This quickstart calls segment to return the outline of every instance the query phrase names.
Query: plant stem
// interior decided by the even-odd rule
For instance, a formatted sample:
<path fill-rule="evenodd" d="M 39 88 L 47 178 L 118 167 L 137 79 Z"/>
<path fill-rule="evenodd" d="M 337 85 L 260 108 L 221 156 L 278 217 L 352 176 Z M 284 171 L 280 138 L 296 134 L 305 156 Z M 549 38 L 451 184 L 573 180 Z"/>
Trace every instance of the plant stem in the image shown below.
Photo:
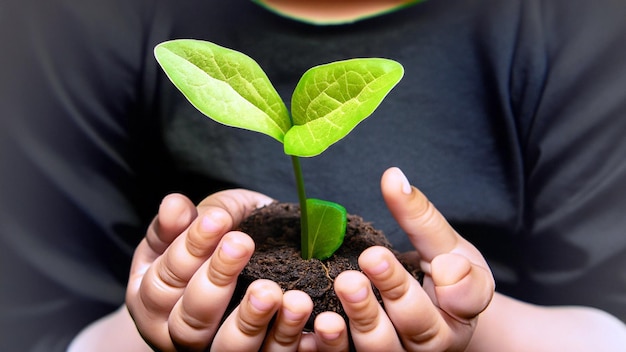
<path fill-rule="evenodd" d="M 296 183 L 298 196 L 300 205 L 301 217 L 300 215 L 301 227 L 301 255 L 303 259 L 310 259 L 309 243 L 308 238 L 308 224 L 307 201 L 305 189 L 304 182 L 303 174 L 300 162 L 300 158 L 296 156 L 291 156 Z"/>

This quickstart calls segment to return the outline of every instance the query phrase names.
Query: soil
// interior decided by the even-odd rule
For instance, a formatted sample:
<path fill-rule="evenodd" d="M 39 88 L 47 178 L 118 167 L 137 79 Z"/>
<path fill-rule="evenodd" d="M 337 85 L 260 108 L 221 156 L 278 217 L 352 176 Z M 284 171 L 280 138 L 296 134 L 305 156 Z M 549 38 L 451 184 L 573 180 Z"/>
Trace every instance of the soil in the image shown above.
<path fill-rule="evenodd" d="M 243 296 L 246 287 L 256 279 L 269 279 L 279 284 L 283 290 L 302 290 L 310 296 L 314 303 L 314 310 L 307 328 L 311 326 L 316 315 L 325 311 L 335 311 L 347 319 L 338 298 L 333 291 L 333 282 L 336 276 L 345 270 L 359 270 L 357 258 L 368 246 L 379 245 L 389 248 L 397 255 L 385 235 L 360 217 L 355 215 L 348 215 L 347 229 L 343 245 L 329 258 L 323 261 L 317 259 L 303 260 L 300 255 L 300 211 L 298 205 L 289 203 L 273 203 L 256 211 L 240 225 L 239 230 L 249 234 L 255 240 L 256 250 L 249 263 L 241 273 L 234 301 L 239 302 Z M 405 267 L 416 279 L 421 280 L 422 275 L 418 268 L 399 258 Z"/>

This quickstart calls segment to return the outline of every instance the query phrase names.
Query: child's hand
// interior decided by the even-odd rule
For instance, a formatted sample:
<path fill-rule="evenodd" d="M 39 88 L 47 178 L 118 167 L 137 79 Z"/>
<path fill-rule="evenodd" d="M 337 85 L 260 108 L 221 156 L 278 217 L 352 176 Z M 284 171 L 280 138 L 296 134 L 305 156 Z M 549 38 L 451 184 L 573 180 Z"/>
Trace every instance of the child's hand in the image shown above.
<path fill-rule="evenodd" d="M 254 244 L 251 238 L 243 233 L 231 230 L 254 209 L 269 203 L 271 199 L 258 193 L 242 190 L 232 190 L 217 193 L 208 197 L 196 207 L 186 197 L 179 195 L 170 195 L 164 198 L 159 210 L 144 239 L 137 248 L 133 260 L 127 292 L 126 303 L 138 329 L 145 341 L 157 350 L 172 351 L 177 349 L 192 350 L 204 350 L 209 346 L 221 350 L 231 349 L 239 351 L 258 350 L 266 339 L 266 332 L 271 319 L 279 309 L 281 313 L 267 336 L 267 345 L 279 343 L 285 346 L 298 346 L 300 333 L 312 310 L 312 303 L 306 294 L 292 291 L 284 294 L 276 283 L 265 280 L 256 281 L 249 288 L 242 302 L 221 325 L 224 313 L 230 301 L 240 272 L 247 263 L 254 250 Z"/>
<path fill-rule="evenodd" d="M 442 216 L 419 190 L 410 186 L 400 169 L 392 168 L 384 174 L 381 183 L 384 198 L 393 216 L 408 235 L 418 254 L 422 270 L 426 273 L 423 287 L 406 271 L 391 252 L 381 247 L 373 247 L 363 252 L 359 259 L 360 266 L 367 276 L 355 271 L 344 272 L 335 280 L 335 289 L 350 319 L 350 329 L 357 351 L 451 351 L 464 350 L 468 344 L 476 327 L 477 317 L 488 305 L 494 293 L 495 285 L 493 277 L 483 257 L 475 247 L 458 235 Z M 384 303 L 384 310 L 378 303 L 371 289 L 370 282 L 380 290 Z"/>

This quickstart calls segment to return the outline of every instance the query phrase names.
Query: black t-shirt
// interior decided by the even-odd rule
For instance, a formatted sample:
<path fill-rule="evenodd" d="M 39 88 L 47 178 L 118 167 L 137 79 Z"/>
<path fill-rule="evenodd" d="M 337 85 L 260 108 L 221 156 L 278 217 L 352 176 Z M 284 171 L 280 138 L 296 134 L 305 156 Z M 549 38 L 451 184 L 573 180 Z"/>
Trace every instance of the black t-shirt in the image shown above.
<path fill-rule="evenodd" d="M 194 110 L 159 70 L 151 51 L 158 42 L 175 38 L 203 39 L 244 52 L 259 62 L 287 103 L 300 75 L 311 66 L 352 57 L 387 57 L 403 63 L 406 75 L 374 114 L 321 156 L 302 160 L 309 196 L 337 201 L 383 230 L 398 249 L 409 250 L 409 243 L 386 210 L 379 189 L 380 174 L 389 166 L 401 166 L 411 181 L 425 193 L 463 236 L 475 244 L 488 259 L 502 293 L 540 304 L 578 304 L 602 308 L 626 321 L 626 202 L 626 138 L 626 3 L 618 0 L 472 1 L 432 0 L 392 13 L 347 25 L 319 27 L 284 19 L 248 1 L 120 1 L 20 0 L 0 3 L 0 114 L 0 350 L 62 350 L 82 327 L 122 304 L 131 257 L 163 195 L 177 190 L 198 200 L 220 188 L 241 187 L 257 190 L 283 201 L 297 201 L 290 161 L 279 143 L 264 135 L 217 125 Z"/>

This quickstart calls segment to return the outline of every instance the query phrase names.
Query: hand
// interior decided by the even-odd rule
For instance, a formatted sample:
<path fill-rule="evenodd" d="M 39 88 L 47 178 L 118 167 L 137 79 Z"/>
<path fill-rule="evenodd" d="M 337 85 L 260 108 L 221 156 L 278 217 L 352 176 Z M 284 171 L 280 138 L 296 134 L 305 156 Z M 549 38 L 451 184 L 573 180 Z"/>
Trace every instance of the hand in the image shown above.
<path fill-rule="evenodd" d="M 248 261 L 254 249 L 252 238 L 243 233 L 231 230 L 254 209 L 271 202 L 270 198 L 255 192 L 240 190 L 229 190 L 209 196 L 196 207 L 186 197 L 175 194 L 165 197 L 144 239 L 137 248 L 133 259 L 127 291 L 126 304 L 143 339 L 154 348 L 165 351 L 182 350 L 204 350 L 209 346 L 216 350 L 258 350 L 266 338 L 266 331 L 271 319 L 280 308 L 280 313 L 271 332 L 267 336 L 267 345 L 278 344 L 296 347 L 299 342 L 300 333 L 312 310 L 311 298 L 300 292 L 288 292 L 283 295 L 279 286 L 271 281 L 263 280 L 256 281 L 250 285 L 241 303 L 220 326 L 224 314 L 234 291 L 238 275 Z"/>
<path fill-rule="evenodd" d="M 383 176 L 381 183 L 384 198 L 393 216 L 409 237 L 416 250 L 421 268 L 425 273 L 423 287 L 408 273 L 389 250 L 381 247 L 372 247 L 363 252 L 359 259 L 359 264 L 365 275 L 355 271 L 346 271 L 335 279 L 335 289 L 350 320 L 350 330 L 357 351 L 462 351 L 467 346 L 476 327 L 477 317 L 488 305 L 494 293 L 495 285 L 492 274 L 480 252 L 458 234 L 420 191 L 410 185 L 401 171 L 391 167 Z M 371 288 L 371 283 L 380 291 L 384 304 L 384 310 L 378 303 Z"/>

